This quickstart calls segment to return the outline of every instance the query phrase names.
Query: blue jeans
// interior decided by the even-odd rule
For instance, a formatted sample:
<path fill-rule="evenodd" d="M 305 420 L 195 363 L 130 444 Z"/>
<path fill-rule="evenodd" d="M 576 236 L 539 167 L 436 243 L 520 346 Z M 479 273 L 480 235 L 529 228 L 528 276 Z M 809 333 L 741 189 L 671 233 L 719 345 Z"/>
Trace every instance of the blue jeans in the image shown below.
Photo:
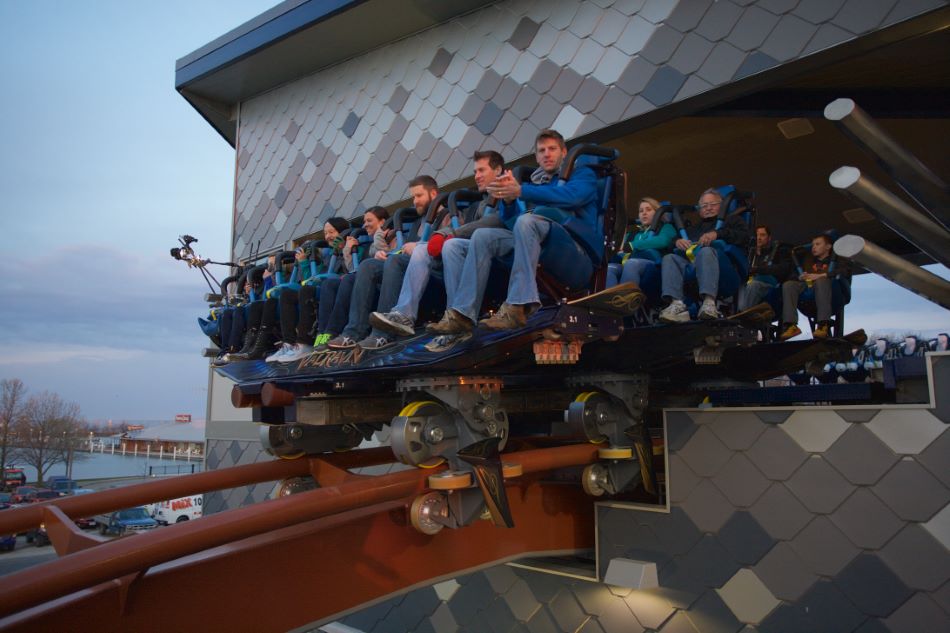
<path fill-rule="evenodd" d="M 769 292 L 775 286 L 755 279 L 746 283 L 739 291 L 738 306 L 739 311 L 745 310 L 764 301 Z"/>
<path fill-rule="evenodd" d="M 358 340 L 366 336 L 369 332 L 368 318 L 376 304 L 380 285 L 383 275 L 385 261 L 373 258 L 361 261 L 356 272 L 354 285 L 348 311 L 348 320 L 342 334 Z"/>
<path fill-rule="evenodd" d="M 444 275 L 447 297 L 447 308 L 452 309 L 473 321 L 477 321 L 493 260 L 510 254 L 514 248 L 515 242 L 512 230 L 497 228 L 481 228 L 474 232 L 471 239 L 452 239 L 445 242 L 442 251 Z"/>
<path fill-rule="evenodd" d="M 694 265 L 700 294 L 717 298 L 719 277 L 719 263 L 716 249 L 712 247 L 702 247 L 695 251 L 696 255 Z M 684 297 L 683 288 L 686 268 L 690 263 L 687 258 L 673 252 L 664 256 L 661 263 L 662 291 L 663 297 L 682 301 Z"/>
<path fill-rule="evenodd" d="M 517 219 L 514 228 L 514 259 L 508 288 L 507 303 L 514 305 L 531 305 L 540 303 L 536 279 L 536 271 L 541 252 L 541 244 L 548 235 L 551 229 L 551 220 L 534 214 L 524 214 Z"/>
<path fill-rule="evenodd" d="M 632 282 L 640 286 L 643 273 L 655 265 L 653 261 L 631 257 L 625 264 L 613 263 L 609 264 L 607 274 L 606 287 L 609 288 L 622 283 Z"/>
<path fill-rule="evenodd" d="M 417 318 L 420 301 L 428 283 L 431 271 L 432 261 L 425 242 L 420 242 L 414 249 L 404 274 L 400 292 L 394 310 L 413 320 Z"/>
<path fill-rule="evenodd" d="M 382 266 L 382 275 L 379 290 L 379 297 L 375 307 L 378 312 L 386 313 L 392 310 L 400 294 L 405 274 L 410 261 L 410 256 L 403 253 L 389 255 L 385 260 L 381 260 Z M 372 336 L 386 336 L 386 334 L 373 328 L 371 332 Z M 371 304 L 365 312 L 367 322 L 366 327 L 368 327 L 368 317 L 373 310 Z M 425 244 L 417 245 L 413 253 L 420 249 L 426 251 Z"/>

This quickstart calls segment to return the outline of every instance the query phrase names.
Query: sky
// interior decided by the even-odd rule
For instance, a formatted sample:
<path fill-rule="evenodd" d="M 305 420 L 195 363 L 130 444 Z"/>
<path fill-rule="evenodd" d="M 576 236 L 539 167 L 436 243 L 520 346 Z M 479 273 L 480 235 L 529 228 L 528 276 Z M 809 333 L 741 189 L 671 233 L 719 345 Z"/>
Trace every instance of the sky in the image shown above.
<path fill-rule="evenodd" d="M 156 4 L 123 0 L 0 0 L 0 140 L 0 326 L 0 378 L 21 378 L 32 393 L 49 390 L 79 404 L 86 419 L 159 420 L 184 412 L 203 420 L 209 367 L 199 351 L 208 344 L 195 322 L 208 311 L 201 298 L 207 290 L 198 273 L 171 259 L 168 252 L 182 232 L 198 237 L 197 253 L 220 261 L 228 258 L 234 175 L 234 151 L 174 90 L 174 61 L 275 5 L 277 0 L 167 0 Z M 950 313 L 872 274 L 855 278 L 855 298 L 847 312 L 847 328 L 890 333 L 921 332 L 929 335 L 950 329 Z"/>

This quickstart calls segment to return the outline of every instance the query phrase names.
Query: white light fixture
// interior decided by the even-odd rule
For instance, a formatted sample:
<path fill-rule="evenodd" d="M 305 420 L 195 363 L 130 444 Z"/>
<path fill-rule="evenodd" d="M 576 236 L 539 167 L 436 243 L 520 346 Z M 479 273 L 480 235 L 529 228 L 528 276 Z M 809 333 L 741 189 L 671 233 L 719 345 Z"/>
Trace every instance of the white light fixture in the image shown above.
<path fill-rule="evenodd" d="M 623 558 L 615 558 L 610 560 L 603 582 L 609 585 L 634 589 L 651 589 L 659 587 L 656 563 Z"/>

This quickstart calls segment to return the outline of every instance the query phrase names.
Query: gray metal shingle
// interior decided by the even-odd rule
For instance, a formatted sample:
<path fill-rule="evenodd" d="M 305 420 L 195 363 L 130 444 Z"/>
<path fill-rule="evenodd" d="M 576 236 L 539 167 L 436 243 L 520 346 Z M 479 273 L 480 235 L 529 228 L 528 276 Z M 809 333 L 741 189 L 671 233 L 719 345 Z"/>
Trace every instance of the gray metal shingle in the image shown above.
<path fill-rule="evenodd" d="M 805 506 L 813 512 L 821 514 L 828 514 L 840 505 L 856 488 L 852 485 L 824 460 L 819 456 L 815 455 L 809 459 L 786 481 L 786 485 Z"/>
<path fill-rule="evenodd" d="M 523 17 L 519 22 L 514 32 L 508 40 L 508 43 L 514 48 L 522 51 L 528 48 L 541 26 L 529 18 Z"/>
<path fill-rule="evenodd" d="M 769 486 L 769 482 L 742 453 L 734 453 L 729 460 L 712 479 L 713 483 L 727 498 L 733 505 L 740 507 L 750 507 Z"/>
<path fill-rule="evenodd" d="M 891 10 L 897 0 L 848 0 L 831 22 L 856 34 L 864 33 L 879 25 Z"/>
<path fill-rule="evenodd" d="M 776 597 L 791 602 L 797 601 L 813 584 L 818 579 L 796 554 L 795 550 L 786 543 L 778 543 L 752 568 L 755 573 Z"/>
<path fill-rule="evenodd" d="M 736 633 L 742 626 L 730 609 L 723 601 L 715 591 L 707 591 L 686 613 L 688 618 L 697 630 L 703 633 Z"/>
<path fill-rule="evenodd" d="M 817 27 L 793 15 L 787 15 L 782 17 L 778 24 L 761 47 L 762 52 L 779 61 L 787 61 L 798 56 L 802 50 L 817 30 Z"/>
<path fill-rule="evenodd" d="M 791 540 L 789 544 L 799 557 L 814 573 L 824 576 L 834 576 L 860 552 L 827 517 L 820 516 L 814 518 L 808 525 Z"/>
<path fill-rule="evenodd" d="M 697 485 L 681 505 L 683 510 L 702 531 L 713 533 L 717 532 L 732 514 L 733 508 L 724 495 L 708 480 L 704 479 Z"/>
<path fill-rule="evenodd" d="M 638 16 L 634 16 L 628 23 L 615 44 L 616 47 L 628 55 L 633 55 L 639 53 L 656 29 L 655 25 Z"/>
<path fill-rule="evenodd" d="M 657 70 L 656 66 L 640 57 L 634 57 L 627 65 L 625 69 L 616 82 L 616 86 L 628 94 L 632 96 L 639 94 L 651 80 Z"/>
<path fill-rule="evenodd" d="M 714 85 L 719 85 L 731 80 L 745 59 L 745 53 L 725 42 L 720 42 L 715 47 L 697 72 L 699 76 Z"/>
<path fill-rule="evenodd" d="M 764 53 L 760 51 L 753 51 L 745 60 L 736 72 L 733 79 L 736 80 L 761 72 L 778 65 L 777 61 Z"/>
<path fill-rule="evenodd" d="M 868 490 L 860 488 L 847 499 L 830 517 L 835 524 L 855 546 L 867 549 L 877 549 L 881 547 L 903 527 L 904 523 L 877 497 Z"/>
<path fill-rule="evenodd" d="M 672 28 L 664 25 L 656 29 L 638 54 L 648 61 L 658 65 L 662 64 L 668 61 L 683 39 L 683 34 Z"/>
<path fill-rule="evenodd" d="M 904 458 L 893 467 L 871 490 L 881 499 L 901 518 L 910 521 L 925 522 L 950 502 L 950 491 L 926 469 L 910 458 Z"/>
<path fill-rule="evenodd" d="M 735 26 L 744 11 L 728 0 L 719 0 L 710 7 L 704 15 L 702 20 L 695 29 L 696 33 L 713 42 L 720 40 L 730 33 Z"/>
<path fill-rule="evenodd" d="M 786 630 L 817 631 L 852 631 L 861 623 L 865 616 L 859 612 L 841 591 L 832 583 L 828 581 L 819 581 L 806 593 L 796 606 L 806 614 L 803 628 Z"/>
<path fill-rule="evenodd" d="M 950 579 L 950 552 L 925 529 L 918 524 L 909 524 L 879 551 L 878 555 L 888 566 L 907 586 L 917 590 L 936 591 Z"/>
<path fill-rule="evenodd" d="M 591 39 L 599 43 L 604 46 L 609 46 L 615 43 L 626 26 L 628 18 L 612 8 L 603 12 L 603 16 L 591 35 Z"/>
<path fill-rule="evenodd" d="M 880 617 L 886 617 L 911 596 L 912 592 L 875 554 L 863 553 L 857 557 L 835 577 L 834 583 L 864 614 Z"/>
<path fill-rule="evenodd" d="M 603 10 L 599 7 L 592 3 L 581 3 L 578 7 L 576 13 L 567 28 L 571 32 L 579 38 L 585 38 L 591 35 L 597 26 L 603 15 Z"/>
<path fill-rule="evenodd" d="M 916 593 L 895 611 L 886 621 L 886 629 L 892 633 L 915 633 L 929 630 L 938 631 L 933 627 L 948 623 L 948 614 L 940 609 L 935 602 L 924 594 Z"/>
<path fill-rule="evenodd" d="M 700 22 L 707 10 L 714 4 L 712 0 L 690 0 L 688 1 L 679 2 L 665 21 L 665 23 L 681 32 L 685 33 L 695 28 Z"/>
<path fill-rule="evenodd" d="M 565 68 L 560 74 L 554 84 L 548 92 L 548 94 L 560 103 L 565 104 L 569 103 L 576 93 L 583 81 L 583 77 L 571 68 Z"/>
<path fill-rule="evenodd" d="M 597 80 L 592 77 L 587 77 L 580 86 L 571 102 L 571 104 L 579 111 L 586 114 L 594 111 L 601 99 L 607 91 L 607 87 Z"/>
<path fill-rule="evenodd" d="M 719 540 L 738 562 L 743 565 L 754 565 L 774 546 L 776 541 L 768 534 L 748 511 L 739 511 L 734 513 L 720 529 L 718 535 Z"/>
<path fill-rule="evenodd" d="M 800 466 L 808 456 L 795 441 L 779 428 L 772 427 L 766 429 L 746 453 L 746 455 L 767 478 L 774 480 L 785 480 Z"/>
<path fill-rule="evenodd" d="M 758 522 L 773 538 L 781 540 L 789 540 L 795 537 L 809 522 L 813 516 L 782 484 L 776 483 L 760 497 L 749 511 Z"/>
<path fill-rule="evenodd" d="M 684 74 L 689 74 L 694 72 L 700 68 L 712 50 L 714 45 L 704 38 L 692 33 L 690 33 L 685 36 L 673 55 L 669 62 L 671 66 Z"/>

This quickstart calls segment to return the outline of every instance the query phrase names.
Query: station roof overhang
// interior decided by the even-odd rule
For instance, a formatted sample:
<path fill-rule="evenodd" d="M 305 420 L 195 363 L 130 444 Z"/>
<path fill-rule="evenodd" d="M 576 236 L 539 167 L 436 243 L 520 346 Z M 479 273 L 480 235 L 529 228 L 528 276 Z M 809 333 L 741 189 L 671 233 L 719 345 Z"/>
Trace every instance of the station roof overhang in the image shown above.
<path fill-rule="evenodd" d="M 285 0 L 271 9 L 176 61 L 175 88 L 233 147 L 236 139 L 236 105 L 247 99 L 383 45 L 398 40 L 489 4 L 491 0 L 337 0 Z"/>

